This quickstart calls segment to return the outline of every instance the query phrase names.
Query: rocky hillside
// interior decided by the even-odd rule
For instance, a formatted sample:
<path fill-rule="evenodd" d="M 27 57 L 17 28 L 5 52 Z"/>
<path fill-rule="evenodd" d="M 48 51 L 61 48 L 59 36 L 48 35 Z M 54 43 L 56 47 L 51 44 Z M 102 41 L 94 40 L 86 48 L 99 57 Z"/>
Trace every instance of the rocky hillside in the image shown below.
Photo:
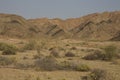
<path fill-rule="evenodd" d="M 34 36 L 37 34 L 35 33 L 39 33 L 38 29 L 36 29 L 34 25 L 33 25 L 27 21 L 25 21 L 27 20 L 22 17 L 17 15 L 7 14 L 0 14 L 0 36 L 12 37 L 23 38 Z"/>
<path fill-rule="evenodd" d="M 8 14 L 0 14 L 0 36 L 17 37 L 21 38 L 28 37 L 47 37 L 60 38 L 58 37 L 67 38 L 79 39 L 88 40 L 120 40 L 120 11 L 116 11 L 114 12 L 110 12 L 98 13 L 90 14 L 86 16 L 84 16 L 80 18 L 72 18 L 64 20 L 57 18 L 53 19 L 41 18 L 35 19 L 31 19 L 27 20 L 20 16 Z"/>
<path fill-rule="evenodd" d="M 33 22 L 32 23 L 40 28 L 44 28 L 42 27 L 47 24 L 50 25 L 48 24 L 56 25 L 60 28 L 62 29 L 67 33 L 71 34 L 72 38 L 79 39 L 95 40 L 118 40 L 117 35 L 119 35 L 120 31 L 120 12 L 118 11 L 114 11 L 116 12 L 110 12 L 98 13 L 90 14 L 86 16 L 84 16 L 80 18 L 72 18 L 65 20 L 57 19 L 59 18 L 53 19 L 42 18 L 40 19 L 33 19 L 29 20 L 29 22 Z"/>
<path fill-rule="evenodd" d="M 63 36 L 62 37 L 66 34 L 63 29 L 61 29 L 55 25 L 47 23 L 45 23 L 42 27 L 38 27 L 38 24 L 37 26 L 33 24 L 34 23 L 28 21 L 24 18 L 20 16 L 11 14 L 0 14 L 0 36 L 3 37 L 9 37 L 22 38 L 26 38 L 37 37 L 41 37 L 39 38 L 44 37 L 59 37 Z M 42 23 L 41 21 L 40 23 Z"/>

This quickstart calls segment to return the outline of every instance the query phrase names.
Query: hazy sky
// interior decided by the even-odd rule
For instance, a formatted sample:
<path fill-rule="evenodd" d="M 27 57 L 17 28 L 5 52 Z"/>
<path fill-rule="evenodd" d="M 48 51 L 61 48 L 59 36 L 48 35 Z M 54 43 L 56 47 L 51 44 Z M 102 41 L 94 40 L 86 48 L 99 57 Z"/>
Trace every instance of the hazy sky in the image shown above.
<path fill-rule="evenodd" d="M 62 18 L 62 19 L 78 17 L 88 14 L 98 12 L 111 11 L 120 10 L 120 0 L 0 0 L 0 13 L 4 13 L 17 14 L 22 16 L 26 18 L 38 18 L 43 17 L 54 18 L 58 17 L 56 18 Z"/>

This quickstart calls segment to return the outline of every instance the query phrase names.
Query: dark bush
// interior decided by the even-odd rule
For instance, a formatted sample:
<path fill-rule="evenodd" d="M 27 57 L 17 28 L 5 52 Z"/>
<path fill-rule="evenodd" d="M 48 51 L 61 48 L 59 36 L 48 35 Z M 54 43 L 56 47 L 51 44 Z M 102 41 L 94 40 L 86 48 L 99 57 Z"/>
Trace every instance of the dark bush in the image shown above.
<path fill-rule="evenodd" d="M 77 50 L 77 48 L 76 47 L 72 47 L 69 49 L 73 50 Z"/>
<path fill-rule="evenodd" d="M 54 49 L 49 53 L 53 56 L 56 57 L 60 57 L 59 54 L 58 50 Z"/>
<path fill-rule="evenodd" d="M 99 50 L 95 50 L 94 52 L 84 57 L 83 58 L 83 59 L 90 60 L 100 60 L 104 59 L 104 55 L 102 51 Z"/>
<path fill-rule="evenodd" d="M 67 57 L 75 57 L 75 54 L 71 52 L 68 52 L 64 55 Z"/>
<path fill-rule="evenodd" d="M 12 48 L 5 48 L 7 49 L 3 50 L 2 54 L 5 55 L 15 55 L 16 54 L 16 50 Z"/>

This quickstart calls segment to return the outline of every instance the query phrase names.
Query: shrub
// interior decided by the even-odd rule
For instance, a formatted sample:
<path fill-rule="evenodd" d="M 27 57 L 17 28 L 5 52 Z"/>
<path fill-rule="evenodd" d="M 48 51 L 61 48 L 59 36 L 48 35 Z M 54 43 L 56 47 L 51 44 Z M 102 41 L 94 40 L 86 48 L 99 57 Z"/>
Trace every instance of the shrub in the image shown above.
<path fill-rule="evenodd" d="M 45 56 L 47 57 L 44 57 L 35 61 L 35 66 L 38 70 L 42 70 L 51 71 L 56 70 L 58 67 L 57 68 L 58 64 L 57 66 L 57 61 L 54 57 L 50 56 Z"/>
<path fill-rule="evenodd" d="M 28 69 L 33 67 L 33 65 L 29 63 L 25 63 L 27 62 L 23 63 L 20 62 L 15 64 L 15 68 L 20 69 Z"/>
<path fill-rule="evenodd" d="M 15 46 L 8 44 L 4 43 L 0 43 L 0 50 L 4 52 L 1 53 L 4 55 L 15 55 L 17 51 L 17 48 Z"/>
<path fill-rule="evenodd" d="M 73 50 L 77 50 L 77 48 L 76 47 L 72 47 L 69 49 Z"/>
<path fill-rule="evenodd" d="M 64 55 L 67 57 L 75 57 L 75 54 L 71 52 L 68 52 Z"/>
<path fill-rule="evenodd" d="M 59 57 L 59 52 L 55 49 L 53 49 L 50 53 L 51 55 L 55 57 Z"/>
<path fill-rule="evenodd" d="M 5 55 L 15 55 L 16 54 L 16 50 L 13 48 L 8 48 L 10 47 L 6 48 L 7 49 L 3 50 L 2 54 Z"/>
<path fill-rule="evenodd" d="M 36 41 L 32 40 L 30 40 L 23 48 L 23 50 L 34 50 L 36 46 Z"/>
<path fill-rule="evenodd" d="M 87 76 L 82 77 L 82 80 L 116 80 L 116 78 L 115 73 L 113 76 L 113 73 L 107 71 L 102 69 L 96 69 L 92 70 Z"/>
<path fill-rule="evenodd" d="M 0 65 L 2 66 L 11 65 L 16 63 L 16 59 L 14 58 L 9 58 L 0 56 Z"/>
<path fill-rule="evenodd" d="M 110 45 L 111 46 L 108 46 L 104 48 L 105 54 L 105 58 L 103 59 L 107 60 L 111 60 L 117 56 L 116 50 L 118 49 L 114 46 Z"/>
<path fill-rule="evenodd" d="M 104 53 L 103 55 L 102 51 L 98 50 L 96 50 L 91 54 L 86 55 L 88 56 L 83 57 L 83 59 L 90 60 L 100 60 L 104 58 Z"/>
<path fill-rule="evenodd" d="M 106 80 L 105 77 L 106 79 L 106 74 L 107 74 L 105 70 L 99 69 L 95 69 L 91 71 L 91 73 L 86 76 L 82 77 L 82 80 Z"/>
<path fill-rule="evenodd" d="M 65 61 L 61 63 L 61 69 L 64 70 L 70 70 L 81 71 L 85 72 L 83 71 L 89 71 L 90 70 L 89 66 L 84 64 L 72 62 Z"/>
<path fill-rule="evenodd" d="M 75 68 L 76 71 L 89 71 L 90 70 L 89 66 L 84 64 L 79 64 L 81 65 L 77 65 Z"/>

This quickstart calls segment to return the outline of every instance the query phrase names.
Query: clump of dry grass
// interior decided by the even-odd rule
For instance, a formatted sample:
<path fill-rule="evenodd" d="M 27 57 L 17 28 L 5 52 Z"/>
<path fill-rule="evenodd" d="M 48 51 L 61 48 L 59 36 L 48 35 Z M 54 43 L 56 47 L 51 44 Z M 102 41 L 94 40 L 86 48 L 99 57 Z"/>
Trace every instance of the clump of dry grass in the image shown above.
<path fill-rule="evenodd" d="M 11 58 L 0 56 L 0 65 L 2 66 L 6 66 L 15 64 L 17 61 L 15 60 L 17 59 L 13 57 Z"/>
<path fill-rule="evenodd" d="M 114 76 L 107 71 L 102 69 L 95 69 L 91 71 L 91 73 L 86 76 L 82 77 L 82 80 L 116 80 Z"/>
<path fill-rule="evenodd" d="M 64 70 L 70 70 L 79 71 L 86 72 L 90 70 L 90 67 L 88 65 L 80 63 L 73 62 L 63 61 L 65 62 L 61 62 L 60 66 L 61 64 L 61 69 Z"/>
<path fill-rule="evenodd" d="M 35 62 L 35 66 L 37 70 L 41 70 L 52 71 L 57 69 L 58 67 L 57 61 L 54 57 L 50 56 L 47 56 L 40 59 L 37 59 Z"/>

